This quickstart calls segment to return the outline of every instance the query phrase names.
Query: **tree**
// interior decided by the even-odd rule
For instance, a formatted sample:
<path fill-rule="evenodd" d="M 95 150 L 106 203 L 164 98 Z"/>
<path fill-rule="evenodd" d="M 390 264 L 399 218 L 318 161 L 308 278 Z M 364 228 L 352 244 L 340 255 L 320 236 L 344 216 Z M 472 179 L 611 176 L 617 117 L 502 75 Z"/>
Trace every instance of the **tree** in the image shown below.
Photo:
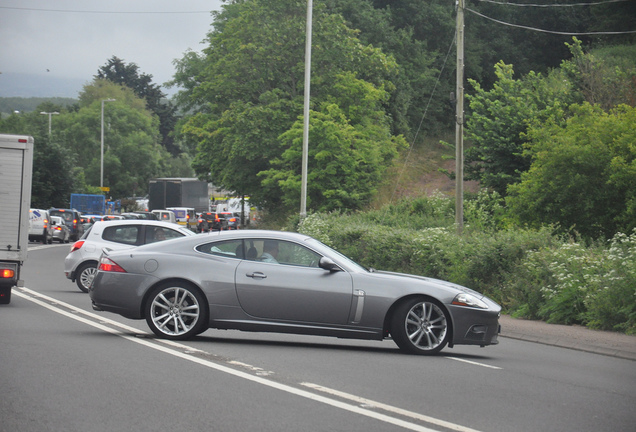
<path fill-rule="evenodd" d="M 623 105 L 606 114 L 600 107 L 585 103 L 569 107 L 570 114 L 565 126 L 551 120 L 544 125 L 531 128 L 528 134 L 531 141 L 526 153 L 532 158 L 531 170 L 521 175 L 521 182 L 509 187 L 510 194 L 507 200 L 510 214 L 518 223 L 536 227 L 546 224 L 554 224 L 562 231 L 574 230 L 589 239 L 601 237 L 610 238 L 618 232 L 629 233 L 636 227 L 636 193 L 633 187 L 636 182 L 636 132 L 633 127 L 636 117 L 636 109 Z"/>
<path fill-rule="evenodd" d="M 531 160 L 524 152 L 524 146 L 527 142 L 525 135 L 528 126 L 535 122 L 542 122 L 556 111 L 560 114 L 559 107 L 575 100 L 576 94 L 572 91 L 570 83 L 557 73 L 545 78 L 540 74 L 530 73 L 521 80 L 514 80 L 512 66 L 500 62 L 495 67 L 495 74 L 499 77 L 492 90 L 486 91 L 475 80 L 468 80 L 474 89 L 474 93 L 468 93 L 466 97 L 470 106 L 470 113 L 467 120 L 466 131 L 467 138 L 471 140 L 471 146 L 465 151 L 466 169 L 466 180 L 479 180 L 482 186 L 493 190 L 504 196 L 509 185 L 518 182 L 521 174 L 529 169 Z"/>
<path fill-rule="evenodd" d="M 181 151 L 175 143 L 172 135 L 177 121 L 175 112 L 177 111 L 169 102 L 165 101 L 166 95 L 162 92 L 160 87 L 152 82 L 152 76 L 144 73 L 140 73 L 138 65 L 134 63 L 127 64 L 122 60 L 114 56 L 106 62 L 108 63 L 99 69 L 95 78 L 100 79 L 106 79 L 112 82 L 124 85 L 133 90 L 138 97 L 145 100 L 149 109 L 159 117 L 159 129 L 162 139 L 162 144 L 173 156 L 178 156 Z"/>
<path fill-rule="evenodd" d="M 177 96 L 182 106 L 198 111 L 187 119 L 181 130 L 190 142 L 196 142 L 197 150 L 194 166 L 197 174 L 211 180 L 215 185 L 242 195 L 250 195 L 251 200 L 273 207 L 282 201 L 280 186 L 277 182 L 258 183 L 259 173 L 271 170 L 270 161 L 279 159 L 285 150 L 279 143 L 280 137 L 293 126 L 302 112 L 304 79 L 304 47 L 306 3 L 294 0 L 260 0 L 227 4 L 215 17 L 214 30 L 208 36 L 209 45 L 204 51 L 204 58 L 188 53 L 178 66 L 178 72 L 173 83 L 186 88 Z M 317 106 L 328 100 L 333 103 L 333 85 L 344 71 L 388 95 L 394 90 L 391 80 L 397 74 L 394 61 L 375 48 L 361 44 L 339 15 L 326 13 L 322 5 L 318 3 L 314 11 L 312 63 L 312 105 Z M 390 125 L 389 117 L 384 114 L 379 120 L 381 125 Z M 356 123 L 372 124 L 370 119 Z M 389 100 L 382 96 L 381 105 Z"/>
<path fill-rule="evenodd" d="M 310 112 L 309 142 L 312 143 L 308 156 L 308 206 L 318 211 L 328 211 L 338 209 L 360 209 L 371 200 L 386 169 L 397 155 L 398 150 L 408 146 L 402 137 L 391 136 L 386 115 L 381 109 L 383 98 L 388 97 L 386 92 L 356 78 L 350 73 L 343 73 L 333 84 L 333 96 L 319 106 L 319 110 Z M 282 191 L 283 202 L 293 210 L 300 199 L 303 124 L 301 116 L 290 130 L 281 135 L 280 144 L 284 150 L 283 154 L 272 162 L 272 168 L 259 174 L 264 179 L 264 185 L 277 184 Z"/>
<path fill-rule="evenodd" d="M 75 184 L 73 173 L 71 154 L 63 146 L 59 122 L 59 118 L 69 114 L 63 107 L 49 103 L 41 103 L 34 111 L 27 113 L 15 113 L 4 119 L 0 119 L 0 133 L 32 135 L 34 139 L 33 172 L 32 178 L 31 207 L 47 209 L 51 207 L 67 207 L 69 202 L 71 192 Z M 41 111 L 52 112 L 57 111 L 61 114 L 56 116 L 52 134 L 48 135 L 48 117 L 40 114 Z"/>

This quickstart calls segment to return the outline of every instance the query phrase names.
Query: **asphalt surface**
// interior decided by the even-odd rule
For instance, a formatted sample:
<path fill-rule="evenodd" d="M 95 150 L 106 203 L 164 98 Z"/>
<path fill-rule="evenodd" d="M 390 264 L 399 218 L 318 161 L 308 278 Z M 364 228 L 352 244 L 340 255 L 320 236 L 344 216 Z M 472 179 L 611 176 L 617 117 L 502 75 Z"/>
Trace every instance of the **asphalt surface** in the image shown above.
<path fill-rule="evenodd" d="M 636 336 L 632 336 L 613 332 L 593 330 L 580 326 L 550 324 L 540 321 L 516 319 L 506 315 L 502 315 L 499 320 L 501 327 L 500 337 L 517 339 L 594 353 L 636 361 Z"/>

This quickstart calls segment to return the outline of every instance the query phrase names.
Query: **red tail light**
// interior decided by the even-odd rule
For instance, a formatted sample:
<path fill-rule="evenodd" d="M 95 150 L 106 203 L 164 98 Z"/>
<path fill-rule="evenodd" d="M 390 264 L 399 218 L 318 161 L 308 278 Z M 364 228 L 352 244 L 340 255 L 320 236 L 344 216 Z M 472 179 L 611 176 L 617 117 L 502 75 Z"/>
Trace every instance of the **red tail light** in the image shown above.
<path fill-rule="evenodd" d="M 100 261 L 99 270 L 106 272 L 117 272 L 126 273 L 126 272 L 123 268 L 113 261 L 108 258 L 104 257 L 102 257 Z"/>
<path fill-rule="evenodd" d="M 15 277 L 15 271 L 12 269 L 4 269 L 0 270 L 0 278 L 6 278 L 10 279 Z"/>
<path fill-rule="evenodd" d="M 70 253 L 80 249 L 83 245 L 84 244 L 84 240 L 79 240 L 72 245 Z"/>

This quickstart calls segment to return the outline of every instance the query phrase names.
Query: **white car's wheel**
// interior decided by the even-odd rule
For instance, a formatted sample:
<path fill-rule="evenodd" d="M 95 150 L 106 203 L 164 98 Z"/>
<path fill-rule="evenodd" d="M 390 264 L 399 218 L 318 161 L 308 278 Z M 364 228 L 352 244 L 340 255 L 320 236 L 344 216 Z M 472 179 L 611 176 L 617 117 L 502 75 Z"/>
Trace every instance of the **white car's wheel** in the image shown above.
<path fill-rule="evenodd" d="M 79 289 L 87 294 L 97 271 L 97 263 L 93 262 L 83 264 L 78 270 L 76 278 L 76 283 Z"/>

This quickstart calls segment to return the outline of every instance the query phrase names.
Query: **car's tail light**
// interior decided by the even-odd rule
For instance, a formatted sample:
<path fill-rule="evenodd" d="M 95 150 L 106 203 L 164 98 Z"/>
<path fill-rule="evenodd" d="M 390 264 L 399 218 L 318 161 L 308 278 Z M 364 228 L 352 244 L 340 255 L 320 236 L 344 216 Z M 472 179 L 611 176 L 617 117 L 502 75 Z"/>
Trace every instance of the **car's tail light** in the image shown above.
<path fill-rule="evenodd" d="M 72 245 L 70 253 L 80 249 L 83 245 L 84 244 L 84 240 L 79 240 Z"/>
<path fill-rule="evenodd" d="M 126 271 L 120 266 L 116 263 L 110 259 L 103 256 L 100 260 L 99 270 L 106 272 L 117 272 L 126 273 Z"/>
<path fill-rule="evenodd" d="M 62 228 L 58 226 L 57 227 L 56 225 L 55 230 L 60 231 L 62 230 Z"/>

